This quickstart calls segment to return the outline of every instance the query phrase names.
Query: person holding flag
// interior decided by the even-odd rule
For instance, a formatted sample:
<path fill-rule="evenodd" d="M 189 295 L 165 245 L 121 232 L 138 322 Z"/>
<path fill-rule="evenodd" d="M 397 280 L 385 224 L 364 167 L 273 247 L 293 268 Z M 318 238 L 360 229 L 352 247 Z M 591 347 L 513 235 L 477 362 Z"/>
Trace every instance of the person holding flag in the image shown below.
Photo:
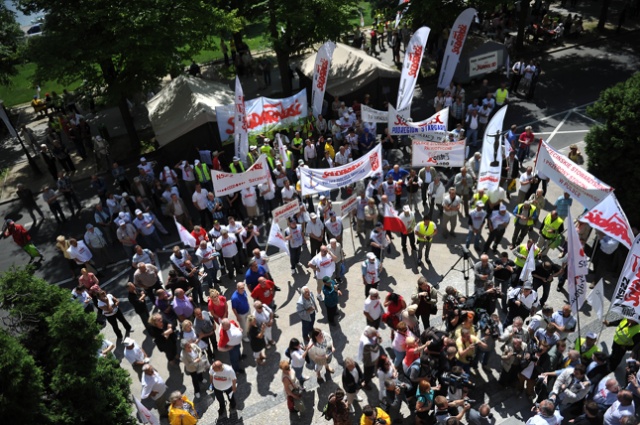
<path fill-rule="evenodd" d="M 528 239 L 527 244 L 522 244 L 517 247 L 512 251 L 515 256 L 514 261 L 516 265 L 515 275 L 519 275 L 522 281 L 522 273 L 528 258 L 530 250 L 533 246 L 533 261 L 539 256 L 540 252 L 540 248 L 536 247 L 532 239 Z M 529 271 L 532 272 L 535 268 L 535 262 Z"/>
<path fill-rule="evenodd" d="M 541 234 L 540 245 L 541 255 L 546 255 L 549 248 L 554 244 L 564 231 L 564 220 L 558 215 L 557 210 L 553 210 L 544 219 L 540 227 L 540 236 Z"/>

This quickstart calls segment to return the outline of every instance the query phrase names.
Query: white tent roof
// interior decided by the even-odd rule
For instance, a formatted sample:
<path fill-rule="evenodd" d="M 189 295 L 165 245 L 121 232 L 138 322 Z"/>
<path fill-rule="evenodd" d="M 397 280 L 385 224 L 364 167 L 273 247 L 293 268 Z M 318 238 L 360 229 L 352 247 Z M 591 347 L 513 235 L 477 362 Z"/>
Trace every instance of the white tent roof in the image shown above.
<path fill-rule="evenodd" d="M 186 75 L 182 75 L 172 81 L 147 103 L 149 118 L 158 142 L 161 147 L 194 129 L 208 122 L 216 122 L 215 106 L 234 104 L 234 93 L 226 85 Z"/>
<path fill-rule="evenodd" d="M 370 56 L 360 49 L 357 49 L 341 43 L 336 43 L 336 48 L 333 54 L 331 66 L 327 80 L 326 92 L 332 95 L 341 96 L 353 92 L 379 78 L 400 78 L 400 71 L 383 63 L 374 57 Z M 303 74 L 312 79 L 313 77 L 316 54 L 314 51 L 299 64 L 299 69 Z"/>

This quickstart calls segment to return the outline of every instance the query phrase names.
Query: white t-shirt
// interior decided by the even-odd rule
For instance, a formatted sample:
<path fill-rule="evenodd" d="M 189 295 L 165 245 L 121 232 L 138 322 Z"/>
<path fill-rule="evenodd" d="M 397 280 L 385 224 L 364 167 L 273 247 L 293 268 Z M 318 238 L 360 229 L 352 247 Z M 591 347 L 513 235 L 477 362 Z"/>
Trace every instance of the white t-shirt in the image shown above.
<path fill-rule="evenodd" d="M 370 315 L 373 320 L 376 320 L 382 316 L 383 312 L 382 304 L 380 299 L 373 300 L 370 298 L 366 298 L 364 305 L 364 311 Z"/>
<path fill-rule="evenodd" d="M 143 373 L 141 381 L 142 386 L 141 399 L 145 399 L 149 397 L 152 392 L 156 392 L 155 396 L 151 397 L 155 400 L 159 399 L 164 393 L 167 389 L 165 382 L 156 370 L 153 375 L 148 375 L 145 373 Z"/>
<path fill-rule="evenodd" d="M 269 184 L 265 183 L 263 183 L 258 186 L 260 193 L 266 201 L 267 200 L 272 200 L 275 198 L 275 194 L 273 188 L 271 191 Z"/>
<path fill-rule="evenodd" d="M 282 197 L 284 201 L 292 200 L 294 197 L 295 193 L 295 189 L 294 187 L 290 185 L 289 188 L 283 187 L 281 191 Z"/>
<path fill-rule="evenodd" d="M 335 263 L 332 258 L 328 252 L 326 256 L 322 256 L 320 252 L 309 262 L 317 268 L 316 273 L 316 278 L 321 279 L 327 276 L 331 277 L 335 271 Z"/>
<path fill-rule="evenodd" d="M 620 401 L 616 400 L 606 411 L 604 414 L 604 418 L 603 425 L 620 425 L 620 419 L 625 416 L 634 416 L 635 410 L 634 402 L 627 406 L 622 406 Z"/>
<path fill-rule="evenodd" d="M 331 221 L 331 219 L 325 221 L 325 226 L 328 231 L 333 235 L 337 236 L 341 234 L 343 229 L 342 219 L 340 217 L 336 217 L 336 221 Z"/>
<path fill-rule="evenodd" d="M 247 187 L 249 188 L 245 188 L 241 191 L 242 201 L 243 205 L 246 207 L 255 207 L 257 204 L 257 198 L 256 191 L 255 187 Z"/>
<path fill-rule="evenodd" d="M 227 238 L 219 237 L 216 242 L 216 249 L 222 252 L 222 256 L 225 258 L 231 258 L 238 254 L 238 249 L 236 244 L 237 240 L 235 236 L 229 233 Z"/>
<path fill-rule="evenodd" d="M 104 317 L 109 317 L 114 315 L 118 312 L 118 308 L 115 304 L 114 298 L 112 294 L 107 294 L 107 302 L 105 302 L 99 299 L 97 304 L 99 308 L 107 306 L 112 307 L 113 309 L 111 313 L 103 312 Z"/>
<path fill-rule="evenodd" d="M 73 259 L 79 264 L 86 263 L 92 259 L 92 254 L 88 247 L 86 246 L 84 242 L 79 240 L 76 247 L 70 245 L 67 252 L 70 256 Z"/>
<path fill-rule="evenodd" d="M 124 355 L 127 360 L 132 364 L 139 362 L 144 362 L 145 358 L 144 353 L 137 343 L 134 342 L 134 346 L 133 349 L 128 349 L 126 346 L 124 350 Z"/>
<path fill-rule="evenodd" d="M 265 251 L 260 251 L 260 256 L 259 258 L 255 256 L 251 258 L 256 261 L 257 264 L 262 266 L 268 274 L 269 270 L 268 263 L 268 258 Z"/>
<path fill-rule="evenodd" d="M 199 210 L 203 210 L 207 208 L 207 204 L 208 198 L 207 199 L 208 192 L 207 190 L 201 189 L 199 193 L 195 191 L 192 196 L 192 202 L 197 205 L 197 206 Z"/>
<path fill-rule="evenodd" d="M 315 218 L 315 224 L 314 222 L 310 220 L 307 224 L 306 229 L 306 234 L 309 235 L 313 235 L 317 237 L 321 236 L 324 228 L 324 224 L 322 222 L 319 218 Z"/>
<path fill-rule="evenodd" d="M 294 368 L 299 368 L 304 367 L 305 363 L 305 360 L 303 355 L 304 351 L 303 349 L 299 348 L 298 350 L 290 351 L 289 353 L 291 357 L 291 366 Z"/>
<path fill-rule="evenodd" d="M 236 374 L 230 365 L 223 364 L 221 371 L 215 371 L 212 366 L 209 373 L 211 378 L 212 383 L 214 388 L 220 391 L 225 391 L 232 388 L 233 382 L 236 378 Z"/>
<path fill-rule="evenodd" d="M 213 267 L 213 263 L 214 255 L 216 251 L 212 245 L 212 244 L 208 242 L 205 249 L 199 247 L 196 251 L 196 255 L 204 266 L 205 268 L 210 269 Z"/>

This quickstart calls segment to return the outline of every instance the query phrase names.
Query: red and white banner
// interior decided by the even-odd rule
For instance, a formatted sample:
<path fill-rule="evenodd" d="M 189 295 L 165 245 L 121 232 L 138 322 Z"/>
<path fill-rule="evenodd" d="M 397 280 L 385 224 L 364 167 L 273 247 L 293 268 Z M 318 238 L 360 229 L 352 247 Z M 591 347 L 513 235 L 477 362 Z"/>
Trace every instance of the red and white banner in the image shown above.
<path fill-rule="evenodd" d="M 478 177 L 477 188 L 483 188 L 487 191 L 492 191 L 498 189 L 500 183 L 503 155 L 502 131 L 504 118 L 508 107 L 504 106 L 496 112 L 488 124 L 484 134 L 481 161 Z"/>
<path fill-rule="evenodd" d="M 282 141 L 282 137 L 280 133 L 277 133 L 275 136 L 276 144 L 278 145 L 276 145 L 280 159 L 282 163 L 283 167 L 286 167 L 287 156 L 287 152 L 285 147 Z"/>
<path fill-rule="evenodd" d="M 640 322 L 640 235 L 638 235 L 633 242 L 618 281 L 616 289 L 614 292 L 611 307 L 611 311 L 616 312 L 629 319 Z"/>
<path fill-rule="evenodd" d="M 322 113 L 322 107 L 326 86 L 329 71 L 331 64 L 332 56 L 336 46 L 334 42 L 328 41 L 321 46 L 316 55 L 313 80 L 312 93 L 312 106 L 314 118 Z"/>
<path fill-rule="evenodd" d="M 273 222 L 278 223 L 282 220 L 287 219 L 296 215 L 300 210 L 300 205 L 298 200 L 294 200 L 284 204 L 284 205 L 273 210 L 272 211 Z"/>
<path fill-rule="evenodd" d="M 266 156 L 263 153 L 252 166 L 243 173 L 230 173 L 213 170 L 211 170 L 213 186 L 216 198 L 240 191 L 245 188 L 256 186 L 263 183 L 269 183 L 271 179 L 269 168 L 266 160 Z"/>
<path fill-rule="evenodd" d="M 420 68 L 428 37 L 431 29 L 425 26 L 417 30 L 411 38 L 405 53 L 403 67 L 398 91 L 397 106 L 397 110 L 404 110 L 410 108 Z"/>
<path fill-rule="evenodd" d="M 269 245 L 274 246 L 287 253 L 287 255 L 290 255 L 287 241 L 286 241 L 283 233 L 276 221 L 274 220 L 272 223 L 267 243 Z"/>
<path fill-rule="evenodd" d="M 312 169 L 305 167 L 300 168 L 300 177 L 302 196 L 338 189 L 355 183 L 373 175 L 382 173 L 382 161 L 381 144 L 377 144 L 377 146 L 365 155 L 358 159 L 342 166 L 329 169 Z"/>
<path fill-rule="evenodd" d="M 526 258 L 525 263 L 522 269 L 519 277 L 521 281 L 526 282 L 532 280 L 532 274 L 536 267 L 535 262 L 535 254 L 537 249 L 537 245 L 533 244 L 529 250 Z"/>
<path fill-rule="evenodd" d="M 245 101 L 246 118 L 248 126 L 248 132 L 251 134 L 259 134 L 268 131 L 275 131 L 288 128 L 295 125 L 301 124 L 307 116 L 307 97 L 306 90 L 302 90 L 296 95 L 283 99 L 273 99 L 262 97 Z M 234 133 L 235 126 L 234 105 L 216 106 L 216 118 L 219 130 L 220 137 L 223 142 L 228 140 Z"/>
<path fill-rule="evenodd" d="M 387 204 L 384 206 L 383 221 L 383 226 L 384 230 L 388 231 L 397 232 L 405 234 L 407 231 L 406 227 L 403 221 L 399 217 L 393 206 Z"/>
<path fill-rule="evenodd" d="M 181 241 L 184 245 L 195 249 L 197 241 L 194 236 L 181 224 L 174 217 L 174 221 Z"/>
<path fill-rule="evenodd" d="M 358 196 L 354 192 L 354 194 L 339 205 L 335 205 L 333 208 L 337 210 L 336 214 L 344 218 L 351 212 L 355 210 L 357 206 L 357 200 Z"/>
<path fill-rule="evenodd" d="M 389 104 L 388 123 L 388 128 L 391 135 L 406 135 L 417 138 L 421 140 L 436 142 L 443 142 L 446 138 L 448 133 L 447 129 L 449 112 L 449 108 L 445 108 L 427 119 L 419 122 L 412 122 Z"/>
<path fill-rule="evenodd" d="M 469 77 L 474 77 L 492 72 L 498 69 L 498 55 L 496 50 L 492 52 L 472 57 L 469 58 Z"/>
<path fill-rule="evenodd" d="M 584 215 L 579 221 L 587 223 L 592 227 L 603 232 L 624 245 L 630 249 L 634 237 L 630 225 L 624 212 L 620 206 L 613 191 L 607 197 Z"/>
<path fill-rule="evenodd" d="M 243 90 L 238 76 L 236 76 L 235 93 L 234 127 L 234 151 L 236 156 L 246 165 L 246 161 L 249 148 L 248 141 L 248 129 L 244 97 Z"/>
<path fill-rule="evenodd" d="M 568 193 L 577 201 L 588 209 L 592 209 L 609 195 L 613 188 L 601 181 L 564 155 L 557 151 L 546 143 L 542 141 L 536 163 L 536 170 L 547 176 L 563 190 Z"/>
<path fill-rule="evenodd" d="M 133 397 L 138 413 L 138 417 L 141 423 L 143 424 L 160 425 L 161 423 L 155 415 L 150 412 L 148 408 L 141 403 L 136 397 Z"/>
<path fill-rule="evenodd" d="M 465 158 L 465 140 L 450 143 L 434 142 L 416 140 L 412 140 L 412 167 L 434 166 L 455 167 L 463 167 Z"/>
<path fill-rule="evenodd" d="M 380 123 L 387 123 L 389 114 L 388 111 L 382 111 L 371 108 L 365 105 L 361 105 L 361 119 L 363 122 Z"/>
<path fill-rule="evenodd" d="M 472 8 L 468 8 L 459 15 L 454 23 L 449 35 L 440 73 L 438 83 L 438 87 L 443 89 L 449 86 L 453 79 L 456 68 L 459 62 L 460 57 L 469 29 L 474 18 L 477 14 L 476 10 Z"/>
<path fill-rule="evenodd" d="M 573 311 L 576 315 L 585 302 L 587 294 L 587 285 L 586 276 L 588 273 L 589 260 L 585 253 L 576 228 L 573 224 L 570 210 L 566 220 L 569 224 L 567 242 L 568 255 L 567 262 L 567 274 L 569 301 Z"/>

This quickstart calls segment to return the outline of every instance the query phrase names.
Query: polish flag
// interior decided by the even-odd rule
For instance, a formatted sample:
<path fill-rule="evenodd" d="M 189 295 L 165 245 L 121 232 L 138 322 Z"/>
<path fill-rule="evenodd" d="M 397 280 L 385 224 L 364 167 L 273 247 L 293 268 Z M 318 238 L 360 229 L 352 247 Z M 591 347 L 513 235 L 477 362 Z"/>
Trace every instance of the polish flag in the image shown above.
<path fill-rule="evenodd" d="M 384 207 L 383 222 L 383 227 L 385 230 L 402 233 L 406 233 L 407 231 L 406 227 L 391 204 L 387 203 Z"/>

